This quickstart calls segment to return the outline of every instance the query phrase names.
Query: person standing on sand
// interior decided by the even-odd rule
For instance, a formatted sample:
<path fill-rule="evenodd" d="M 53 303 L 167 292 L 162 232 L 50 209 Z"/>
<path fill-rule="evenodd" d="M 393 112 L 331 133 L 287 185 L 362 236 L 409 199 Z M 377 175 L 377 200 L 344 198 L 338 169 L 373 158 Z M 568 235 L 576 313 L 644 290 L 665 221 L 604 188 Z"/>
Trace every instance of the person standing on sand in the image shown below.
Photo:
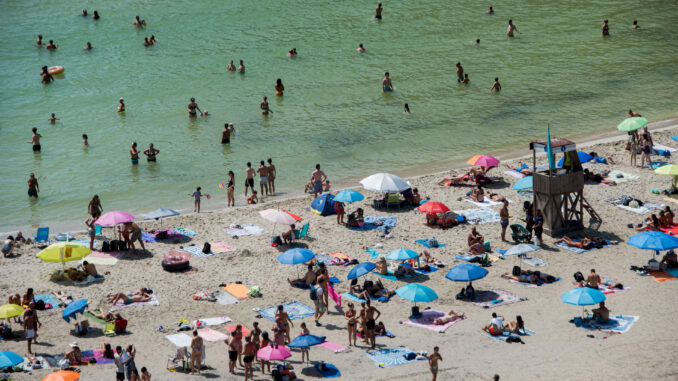
<path fill-rule="evenodd" d="M 197 363 L 197 371 L 200 375 L 203 344 L 203 339 L 198 335 L 198 331 L 194 329 L 193 333 L 193 337 L 191 343 L 191 373 L 189 374 L 194 374 L 195 368 Z"/>
<path fill-rule="evenodd" d="M 382 4 L 383 3 L 379 2 L 375 10 L 376 11 L 375 18 L 376 19 L 381 20 L 382 18 L 382 13 L 383 9 Z"/>
<path fill-rule="evenodd" d="M 390 77 L 390 73 L 386 71 L 384 79 L 382 81 L 382 88 L 384 92 L 394 91 L 393 90 L 393 88 L 392 83 Z"/>
<path fill-rule="evenodd" d="M 144 252 L 146 250 L 141 237 L 142 233 L 140 227 L 136 223 L 132 222 L 128 222 L 123 224 L 123 229 L 122 231 L 123 235 L 126 233 L 130 235 L 129 242 L 134 255 L 136 255 L 136 249 L 134 244 L 135 240 L 139 242 Z"/>
<path fill-rule="evenodd" d="M 27 344 L 28 354 L 33 354 L 31 347 L 31 342 L 36 340 L 36 334 L 38 322 L 34 310 L 30 309 L 24 313 L 24 322 L 23 326 L 24 330 L 24 334 L 27 340 Z"/>
<path fill-rule="evenodd" d="M 265 164 L 264 160 L 260 161 L 260 166 L 257 171 L 259 173 L 260 177 L 260 190 L 262 197 L 265 196 L 269 195 L 268 176 L 268 169 L 265 165 Z"/>
<path fill-rule="evenodd" d="M 456 64 L 456 68 L 457 80 L 459 83 L 463 82 L 464 78 L 464 70 L 460 62 L 457 62 Z"/>
<path fill-rule="evenodd" d="M 320 169 L 320 164 L 316 164 L 316 170 L 312 172 L 310 180 L 313 186 L 314 197 L 317 198 L 320 193 L 321 195 L 323 190 L 322 183 L 328 178 Z"/>
<path fill-rule="evenodd" d="M 271 195 L 275 195 L 275 187 L 276 169 L 275 165 L 272 163 L 272 159 L 268 158 L 267 160 L 268 164 L 267 168 L 268 170 L 268 182 L 269 188 Z"/>
<path fill-rule="evenodd" d="M 88 212 L 92 217 L 95 221 L 101 216 L 103 209 L 100 202 L 99 196 L 95 194 L 92 199 L 89 203 L 88 208 Z"/>
<path fill-rule="evenodd" d="M 257 350 L 257 346 L 254 342 L 253 344 L 251 335 L 247 335 L 245 338 L 245 344 L 243 350 L 243 359 L 245 370 L 245 381 L 248 379 L 248 374 L 253 381 L 253 363 Z"/>
<path fill-rule="evenodd" d="M 32 130 L 33 134 L 31 140 L 27 142 L 32 144 L 33 153 L 34 152 L 39 152 L 41 151 L 41 147 L 40 138 L 42 137 L 37 131 L 37 127 L 33 127 Z"/>
<path fill-rule="evenodd" d="M 498 77 L 495 77 L 494 82 L 491 88 L 491 91 L 494 92 L 500 92 L 502 88 L 500 83 Z"/>
<path fill-rule="evenodd" d="M 224 124 L 224 129 L 222 132 L 221 144 L 230 144 L 230 138 L 231 132 L 228 127 L 228 123 Z"/>
<path fill-rule="evenodd" d="M 38 181 L 35 177 L 34 173 L 30 173 L 28 181 L 27 180 L 28 186 L 28 196 L 37 198 L 38 196 L 39 190 L 39 186 Z"/>
<path fill-rule="evenodd" d="M 382 313 L 370 304 L 370 300 L 369 299 L 362 303 L 361 317 L 363 321 L 363 326 L 365 329 L 365 336 L 371 346 L 371 350 L 376 348 L 376 336 L 375 331 L 376 325 L 376 321 Z M 374 315 L 376 312 L 376 318 Z"/>
<path fill-rule="evenodd" d="M 229 171 L 228 174 L 229 179 L 227 185 L 227 192 L 228 202 L 227 206 L 235 206 L 234 195 L 234 184 L 235 184 L 233 171 Z"/>
<path fill-rule="evenodd" d="M 609 31 L 610 27 L 609 29 L 608 19 L 605 19 L 603 24 L 601 28 L 602 28 L 602 35 L 603 37 L 610 36 Z"/>
<path fill-rule="evenodd" d="M 431 354 L 428 358 L 428 359 L 430 370 L 432 374 L 432 381 L 436 381 L 439 368 L 438 365 L 438 361 L 443 361 L 442 357 L 439 352 L 439 347 L 435 345 L 433 354 Z"/>
<path fill-rule="evenodd" d="M 508 23 L 507 33 L 508 37 L 514 37 L 514 31 L 520 34 L 522 34 L 518 29 L 513 23 L 512 20 L 509 20 Z"/>
<path fill-rule="evenodd" d="M 194 197 L 194 212 L 199 213 L 200 213 L 200 203 L 202 195 L 201 192 L 201 187 L 197 187 L 195 191 L 191 194 L 189 195 Z"/>
<path fill-rule="evenodd" d="M 505 238 L 506 231 L 509 224 L 509 211 L 508 209 L 509 201 L 505 199 L 501 208 L 499 212 L 500 216 L 501 232 L 501 240 L 504 242 L 508 242 Z"/>
<path fill-rule="evenodd" d="M 255 192 L 254 185 L 254 181 L 253 179 L 255 175 L 255 171 L 253 170 L 251 166 L 251 162 L 247 162 L 246 174 L 245 189 L 245 197 L 247 197 L 248 188 L 251 188 L 252 191 Z"/>
<path fill-rule="evenodd" d="M 135 142 L 134 141 L 129 151 L 131 156 L 131 161 L 132 165 L 137 165 L 139 161 L 139 152 L 137 149 L 137 143 Z"/>

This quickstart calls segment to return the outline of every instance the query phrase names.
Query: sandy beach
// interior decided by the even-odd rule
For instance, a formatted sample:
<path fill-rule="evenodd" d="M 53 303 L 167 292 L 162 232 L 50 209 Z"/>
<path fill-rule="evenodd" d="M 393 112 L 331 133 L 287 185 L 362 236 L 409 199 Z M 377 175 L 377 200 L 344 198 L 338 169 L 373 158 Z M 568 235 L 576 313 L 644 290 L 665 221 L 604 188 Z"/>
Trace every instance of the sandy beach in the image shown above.
<path fill-rule="evenodd" d="M 438 345 L 443 358 L 438 379 L 487 380 L 498 373 L 503 381 L 533 378 L 548 380 L 573 380 L 596 375 L 623 380 L 668 380 L 678 378 L 678 366 L 672 358 L 678 336 L 667 323 L 678 311 L 674 302 L 678 284 L 675 278 L 664 283 L 628 270 L 631 265 L 645 265 L 652 254 L 624 243 L 635 232 L 625 225 L 640 223 L 644 215 L 619 208 L 604 201 L 622 194 L 657 204 L 678 205 L 650 191 L 669 187 L 670 179 L 645 168 L 630 167 L 623 140 L 610 139 L 586 146 L 584 150 L 615 159 L 616 165 L 585 163 L 590 170 L 615 169 L 640 177 L 614 186 L 586 183 L 584 195 L 603 220 L 597 231 L 587 231 L 619 244 L 579 254 L 553 245 L 554 238 L 546 237 L 544 249 L 533 253 L 549 265 L 538 269 L 563 279 L 535 289 L 510 282 L 500 276 L 520 262 L 514 257 L 493 262 L 486 277 L 473 283 L 476 290 L 501 289 L 525 299 L 520 302 L 486 309 L 454 298 L 462 284 L 445 279 L 445 272 L 460 262 L 453 257 L 466 249 L 465 239 L 472 226 L 467 224 L 446 230 L 433 229 L 423 224 L 425 216 L 410 209 L 373 209 L 374 194 L 360 189 L 367 199 L 347 206 L 350 211 L 362 206 L 367 216 L 395 216 L 398 220 L 391 239 L 380 238 L 375 231 L 354 231 L 336 223 L 336 216 L 321 217 L 308 210 L 313 197 L 307 196 L 281 200 L 269 198 L 261 205 L 172 217 L 161 222 L 138 222 L 143 229 L 188 227 L 197 233 L 190 241 L 146 243 L 147 252 L 135 256 L 126 251 L 114 266 L 97 265 L 107 280 L 85 286 L 75 286 L 51 281 L 48 275 L 62 265 L 44 263 L 34 256 L 39 250 L 24 245 L 18 249 L 19 257 L 1 259 L 5 273 L 0 286 L 5 295 L 32 287 L 37 295 L 62 290 L 76 299 L 89 298 L 92 307 L 110 308 L 105 295 L 148 287 L 155 291 L 158 306 L 134 306 L 118 311 L 129 321 L 127 334 L 107 338 L 96 332 L 84 337 L 71 336 L 72 325 L 61 319 L 62 308 L 38 312 L 42 325 L 35 350 L 40 356 L 68 352 L 70 343 L 77 340 L 82 350 L 98 349 L 103 341 L 125 346 L 133 343 L 137 347 L 136 366 L 149 368 L 154 380 L 182 380 L 198 378 L 243 379 L 243 368 L 237 368 L 236 377 L 228 374 L 227 346 L 222 342 L 206 343 L 206 368 L 199 377 L 166 370 L 167 357 L 177 350 L 164 336 L 177 333 L 178 320 L 228 316 L 233 322 L 209 327 L 223 333 L 226 325 L 241 324 L 250 329 L 256 320 L 264 331 L 271 331 L 272 322 L 257 316 L 256 309 L 296 300 L 312 306 L 307 291 L 291 287 L 285 279 L 295 277 L 300 267 L 282 265 L 275 259 L 282 251 L 268 244 L 274 226 L 259 216 L 260 209 L 281 208 L 300 215 L 310 226 L 310 238 L 300 240 L 296 246 L 310 249 L 317 254 L 342 252 L 362 262 L 374 261 L 363 248 L 384 245 L 377 250 L 385 254 L 397 248 L 424 250 L 414 240 L 433 237 L 446 246 L 428 251 L 447 265 L 439 271 L 405 281 L 427 285 L 438 293 L 438 301 L 417 304 L 423 309 L 464 312 L 467 316 L 442 333 L 399 323 L 409 317 L 411 303 L 396 296 L 386 303 L 374 302 L 388 330 L 395 334 L 395 338 L 377 338 L 378 348 L 406 347 L 412 350 L 430 352 Z M 611 314 L 640 317 L 623 335 L 574 327 L 568 320 L 581 314 L 581 308 L 561 303 L 560 295 L 573 288 L 573 274 L 578 271 L 587 274 L 591 268 L 607 279 L 622 283 L 630 289 L 606 295 Z M 311 364 L 301 363 L 298 349 L 288 361 L 300 380 L 319 377 L 312 364 L 321 361 L 336 365 L 344 379 L 431 379 L 427 361 L 382 368 L 374 364 L 365 354 L 368 347 L 359 341 L 358 347 L 338 354 L 323 348 L 310 349 Z M 223 241 L 237 250 L 203 258 L 191 256 L 194 272 L 168 273 L 159 265 L 164 253 L 179 246 Z M 458 170 L 410 178 L 411 185 L 434 201 L 441 201 L 454 211 L 478 208 L 462 199 L 472 186 L 443 187 L 436 184 L 445 175 L 462 173 Z M 292 336 L 299 334 L 299 322 L 307 322 L 311 333 L 346 347 L 348 343 L 344 315 L 346 298 L 339 309 L 330 299 L 329 313 L 316 328 L 311 317 L 293 321 Z M 480 328 L 488 323 L 494 311 L 510 321 L 520 314 L 534 335 L 522 338 L 525 344 L 509 344 L 489 338 Z M 262 297 L 245 299 L 231 305 L 192 300 L 198 290 L 218 290 L 220 285 L 239 281 L 248 287 L 261 286 Z M 507 165 L 516 166 L 516 160 L 503 162 L 489 174 L 500 180 L 486 188 L 510 199 L 511 223 L 519 223 L 524 197 L 511 189 L 517 178 L 504 174 Z M 111 363 L 80 367 L 83 380 L 113 379 L 115 368 Z M 493 250 L 511 248 L 511 244 L 501 243 L 499 222 L 476 225 L 478 230 L 491 242 Z M 265 234 L 233 238 L 223 230 L 234 224 L 255 224 L 266 230 Z M 678 126 L 654 127 L 653 141 L 673 148 L 678 146 L 669 136 L 678 134 Z M 328 266 L 329 275 L 342 280 L 335 288 L 340 293 L 349 290 L 346 276 L 352 266 Z M 1 349 L 26 354 L 25 339 L 3 340 Z M 43 378 L 50 370 L 34 370 L 30 373 L 14 373 L 11 379 L 34 380 Z M 408 284 L 368 275 L 374 280 L 380 279 L 390 290 Z M 270 375 L 263 375 L 255 364 L 255 380 L 270 379 Z M 111 229 L 104 229 L 104 235 L 112 236 Z"/>

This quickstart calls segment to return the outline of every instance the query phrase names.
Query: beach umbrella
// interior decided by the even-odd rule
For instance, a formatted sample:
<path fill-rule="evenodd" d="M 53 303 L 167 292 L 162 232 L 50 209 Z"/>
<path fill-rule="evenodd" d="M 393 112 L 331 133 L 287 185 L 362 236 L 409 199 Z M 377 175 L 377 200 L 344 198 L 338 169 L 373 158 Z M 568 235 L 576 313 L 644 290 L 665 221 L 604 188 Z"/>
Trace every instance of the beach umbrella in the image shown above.
<path fill-rule="evenodd" d="M 9 319 L 15 317 L 20 316 L 24 313 L 24 309 L 20 306 L 15 304 L 7 304 L 0 306 L 0 319 Z"/>
<path fill-rule="evenodd" d="M 426 286 L 419 284 L 408 284 L 408 285 L 398 288 L 395 292 L 400 298 L 411 301 L 416 303 L 419 302 L 424 303 L 433 301 L 439 298 L 434 290 Z"/>
<path fill-rule="evenodd" d="M 386 173 L 377 173 L 361 180 L 360 183 L 364 189 L 375 192 L 382 193 L 398 193 L 410 188 L 411 187 L 405 180 L 398 176 Z"/>
<path fill-rule="evenodd" d="M 577 287 L 561 295 L 561 300 L 566 304 L 578 306 L 594 305 L 606 300 L 605 294 L 597 289 L 586 287 Z"/>
<path fill-rule="evenodd" d="M 542 249 L 540 247 L 532 244 L 525 243 L 521 243 L 512 247 L 506 251 L 503 255 L 504 257 L 513 256 L 517 256 L 526 254 L 535 251 Z"/>
<path fill-rule="evenodd" d="M 360 193 L 354 190 L 344 190 L 337 193 L 334 197 L 334 201 L 337 202 L 349 203 L 363 200 L 366 197 Z"/>
<path fill-rule="evenodd" d="M 512 189 L 518 191 L 529 189 L 533 188 L 533 176 L 525 176 L 517 181 L 514 185 Z"/>
<path fill-rule="evenodd" d="M 61 262 L 63 264 L 68 261 L 81 260 L 93 252 L 87 247 L 81 244 L 70 242 L 59 242 L 49 246 L 38 253 L 36 256 L 45 262 Z"/>
<path fill-rule="evenodd" d="M 669 165 L 665 165 L 655 169 L 655 173 L 665 175 L 673 176 L 673 180 L 672 184 L 675 189 L 678 185 L 678 165 L 671 164 Z"/>
<path fill-rule="evenodd" d="M 296 220 L 289 214 L 281 210 L 277 209 L 267 209 L 259 212 L 260 216 L 270 222 L 275 224 L 288 225 L 288 226 L 294 224 Z"/>
<path fill-rule="evenodd" d="M 87 307 L 88 299 L 79 299 L 70 303 L 64 310 L 62 314 L 62 318 L 69 323 L 71 318 L 75 319 L 78 313 L 82 314 Z"/>
<path fill-rule="evenodd" d="M 421 212 L 429 214 L 435 214 L 448 212 L 450 210 L 447 206 L 440 202 L 434 202 L 430 201 L 420 205 L 417 209 Z"/>
<path fill-rule="evenodd" d="M 630 117 L 621 122 L 617 127 L 619 131 L 626 132 L 631 132 L 642 128 L 648 124 L 647 118 L 639 117 Z"/>
<path fill-rule="evenodd" d="M 59 371 L 50 374 L 41 380 L 44 381 L 76 381 L 80 380 L 80 373 L 73 371 Z"/>
<path fill-rule="evenodd" d="M 578 154 L 579 159 L 582 164 L 590 161 L 593 160 L 593 156 L 585 152 L 579 151 L 577 151 L 577 156 Z M 564 157 L 560 159 L 560 160 L 557 164 L 558 168 L 563 166 L 565 157 Z"/>
<path fill-rule="evenodd" d="M 300 335 L 293 339 L 288 345 L 291 348 L 305 348 L 316 345 L 320 344 L 325 341 L 325 336 L 320 337 L 308 334 L 310 335 Z"/>
<path fill-rule="evenodd" d="M 465 263 L 455 266 L 449 270 L 445 277 L 453 281 L 465 282 L 469 282 L 475 280 L 480 279 L 484 277 L 488 274 L 487 270 L 479 266 L 472 264 Z"/>
<path fill-rule="evenodd" d="M 0 369 L 14 366 L 23 362 L 24 358 L 17 354 L 13 352 L 7 351 L 0 351 Z"/>
<path fill-rule="evenodd" d="M 275 345 L 271 345 L 260 349 L 257 352 L 257 357 L 265 361 L 281 361 L 286 359 L 292 356 L 290 350 L 283 346 Z"/>
<path fill-rule="evenodd" d="M 96 224 L 109 227 L 124 223 L 133 221 L 135 217 L 133 215 L 120 211 L 112 211 L 104 214 L 95 221 Z"/>
<path fill-rule="evenodd" d="M 644 232 L 631 236 L 627 242 L 627 244 L 642 249 L 655 251 L 655 255 L 664 250 L 669 250 L 678 248 L 678 237 L 673 236 L 659 231 L 644 231 Z"/>
<path fill-rule="evenodd" d="M 418 258 L 418 253 L 412 250 L 400 248 L 392 251 L 388 254 L 386 255 L 386 259 L 390 260 L 399 261 L 403 261 L 415 258 Z"/>
<path fill-rule="evenodd" d="M 364 262 L 354 266 L 348 274 L 346 279 L 350 280 L 358 278 L 371 272 L 376 268 L 376 264 L 371 262 Z"/>
<path fill-rule="evenodd" d="M 497 167 L 500 162 L 499 160 L 491 156 L 487 155 L 475 155 L 468 160 L 467 163 L 475 166 L 488 167 Z"/>
<path fill-rule="evenodd" d="M 307 262 L 316 256 L 311 250 L 299 248 L 293 248 L 286 251 L 278 256 L 278 261 L 282 264 L 294 265 Z"/>
<path fill-rule="evenodd" d="M 163 208 L 159 208 L 159 209 L 154 210 L 145 215 L 144 219 L 147 220 L 161 220 L 161 225 L 162 223 L 162 219 L 167 217 L 176 216 L 180 214 L 180 213 L 172 209 Z"/>
<path fill-rule="evenodd" d="M 300 221 L 304 219 L 302 217 L 285 210 L 281 210 L 284 212 L 291 216 L 291 217 L 295 219 L 295 221 Z"/>

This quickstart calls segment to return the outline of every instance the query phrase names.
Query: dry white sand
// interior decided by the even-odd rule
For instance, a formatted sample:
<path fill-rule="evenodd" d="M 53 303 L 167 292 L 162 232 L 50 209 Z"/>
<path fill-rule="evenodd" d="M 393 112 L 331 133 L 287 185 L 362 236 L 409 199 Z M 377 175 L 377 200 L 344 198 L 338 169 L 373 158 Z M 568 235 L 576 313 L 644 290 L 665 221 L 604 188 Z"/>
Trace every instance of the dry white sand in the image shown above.
<path fill-rule="evenodd" d="M 661 196 L 650 193 L 653 188 L 666 189 L 671 180 L 648 169 L 631 168 L 622 141 L 598 144 L 585 150 L 613 157 L 618 165 L 584 164 L 595 171 L 610 167 L 639 175 L 640 179 L 615 186 L 586 184 L 585 196 L 604 220 L 597 234 L 622 242 L 614 247 L 578 254 L 555 247 L 551 238 L 545 238 L 546 248 L 534 254 L 550 263 L 542 271 L 564 278 L 561 282 L 532 289 L 501 279 L 500 274 L 510 272 L 517 259 L 498 260 L 490 267 L 488 277 L 473 283 L 477 291 L 498 288 L 526 297 L 527 301 L 485 310 L 454 298 L 461 285 L 445 279 L 446 270 L 458 263 L 451 257 L 464 248 L 469 225 L 443 230 L 433 230 L 422 223 L 424 217 L 411 211 L 375 210 L 370 205 L 375 195 L 365 191 L 366 200 L 348 208 L 364 207 L 367 215 L 398 216 L 394 239 L 380 239 L 374 231 L 357 232 L 336 224 L 336 216 L 322 217 L 309 212 L 311 197 L 278 201 L 271 197 L 261 205 L 166 219 L 162 227 L 190 227 L 198 233 L 191 243 L 220 240 L 237 247 L 237 251 L 204 258 L 190 258 L 197 273 L 169 274 L 159 266 L 163 254 L 179 244 L 147 243 L 148 253 L 135 257 L 129 252 L 114 266 L 99 266 L 99 272 L 107 272 L 107 281 L 83 287 L 67 286 L 50 281 L 49 273 L 61 265 L 41 263 L 33 248 L 21 247 L 19 258 L 2 259 L 3 275 L 0 286 L 5 295 L 33 287 L 37 294 L 61 290 L 77 298 L 88 298 L 96 305 L 108 308 L 105 297 L 108 293 L 149 287 L 156 291 L 160 306 L 127 308 L 120 311 L 129 321 L 129 334 L 113 337 L 74 337 L 69 334 L 72 326 L 61 319 L 60 309 L 40 313 L 39 344 L 33 348 L 40 354 L 63 353 L 69 349 L 68 344 L 76 339 L 83 350 L 98 348 L 104 339 L 115 345 L 134 344 L 137 348 L 136 367 L 147 366 L 155 380 L 188 380 L 188 375 L 166 371 L 167 356 L 176 350 L 156 329 L 162 325 L 172 334 L 180 318 L 192 319 L 226 315 L 251 329 L 255 316 L 253 308 L 270 306 L 281 301 L 299 300 L 312 306 L 306 291 L 290 287 L 284 280 L 295 276 L 298 268 L 277 263 L 278 250 L 268 245 L 269 234 L 233 239 L 222 231 L 231 224 L 255 223 L 271 232 L 273 226 L 258 216 L 258 210 L 280 207 L 300 215 L 311 225 L 310 239 L 300 241 L 316 253 L 344 252 L 364 262 L 372 260 L 361 248 L 382 243 L 384 254 L 399 247 L 422 251 L 413 240 L 434 236 L 448 247 L 430 250 L 434 256 L 446 262 L 449 266 L 421 280 L 440 295 L 437 301 L 419 305 L 439 310 L 465 312 L 468 319 L 456 324 L 442 334 L 398 323 L 409 315 L 411 303 L 396 297 L 389 302 L 374 304 L 382 313 L 381 321 L 398 337 L 378 340 L 378 347 L 406 346 L 413 350 L 431 351 L 437 344 L 441 349 L 440 379 L 487 380 L 497 373 L 505 380 L 533 379 L 570 380 L 594 376 L 615 379 L 678 379 L 678 365 L 675 360 L 678 335 L 672 324 L 678 310 L 676 302 L 678 280 L 659 283 L 650 276 L 642 277 L 629 270 L 629 266 L 645 264 L 652 254 L 623 243 L 634 232 L 625 225 L 640 222 L 643 216 L 617 208 L 603 200 L 624 194 L 655 203 L 666 203 Z M 573 272 L 587 273 L 593 267 L 603 276 L 623 283 L 632 289 L 609 295 L 607 303 L 613 314 L 641 316 L 628 333 L 611 335 L 577 328 L 567 321 L 581 313 L 581 308 L 561 303 L 560 295 L 573 287 Z M 336 364 L 345 379 L 430 379 L 427 362 L 384 368 L 377 367 L 365 355 L 366 346 L 361 344 L 349 352 L 336 354 L 321 348 L 310 350 L 311 359 Z M 228 306 L 191 299 L 194 292 L 237 281 L 262 287 L 263 297 Z M 494 311 L 513 321 L 518 314 L 537 335 L 525 338 L 525 344 L 508 344 L 489 339 L 481 330 Z M 475 208 L 472 204 L 459 200 L 471 187 L 439 187 L 440 174 L 413 178 L 411 184 L 433 200 L 443 202 L 453 210 Z M 330 301 L 332 314 L 321 319 L 322 327 L 315 327 L 312 318 L 294 321 L 293 336 L 299 332 L 299 322 L 306 321 L 312 333 L 346 346 L 348 342 L 344 316 Z M 243 368 L 237 368 L 237 377 L 228 374 L 226 344 L 207 343 L 207 364 L 211 367 L 199 377 L 231 379 L 243 378 Z M 506 181 L 488 188 L 511 199 L 512 223 L 518 222 L 524 197 L 510 189 L 517 179 L 503 175 L 504 165 L 490 173 Z M 83 380 L 114 379 L 114 365 L 83 366 Z M 511 247 L 499 241 L 500 223 L 480 224 L 477 229 L 498 249 Z M 309 364 L 301 364 L 298 350 L 289 361 L 301 380 L 317 377 Z M 341 293 L 348 289 L 346 276 L 351 267 L 329 266 L 329 272 L 343 281 L 336 288 Z M 1 349 L 26 354 L 25 340 L 0 342 Z M 677 134 L 675 129 L 654 133 L 655 142 L 678 147 L 668 136 Z M 30 374 L 14 374 L 15 379 L 40 379 L 49 372 L 41 369 Z M 407 283 L 384 280 L 386 287 L 397 288 Z M 270 331 L 271 322 L 259 318 L 262 329 Z M 271 379 L 262 375 L 257 364 L 255 379 Z M 151 230 L 161 224 L 141 222 Z M 212 327 L 223 332 L 223 327 Z"/>

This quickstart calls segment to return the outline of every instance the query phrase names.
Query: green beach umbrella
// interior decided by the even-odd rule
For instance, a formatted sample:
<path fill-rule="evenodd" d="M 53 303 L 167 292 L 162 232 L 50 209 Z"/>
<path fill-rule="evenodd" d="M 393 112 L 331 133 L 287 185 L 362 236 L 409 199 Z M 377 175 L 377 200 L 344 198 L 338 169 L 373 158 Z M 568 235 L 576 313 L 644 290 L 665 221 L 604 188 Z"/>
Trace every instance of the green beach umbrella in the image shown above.
<path fill-rule="evenodd" d="M 647 119 L 640 117 L 631 117 L 626 119 L 617 126 L 618 130 L 624 132 L 631 132 L 645 127 L 648 123 Z"/>
<path fill-rule="evenodd" d="M 678 182 L 678 165 L 675 165 L 671 164 L 669 165 L 665 165 L 656 169 L 655 168 L 655 173 L 663 175 L 666 175 L 673 176 L 673 181 L 672 183 L 673 187 L 676 187 Z"/>

